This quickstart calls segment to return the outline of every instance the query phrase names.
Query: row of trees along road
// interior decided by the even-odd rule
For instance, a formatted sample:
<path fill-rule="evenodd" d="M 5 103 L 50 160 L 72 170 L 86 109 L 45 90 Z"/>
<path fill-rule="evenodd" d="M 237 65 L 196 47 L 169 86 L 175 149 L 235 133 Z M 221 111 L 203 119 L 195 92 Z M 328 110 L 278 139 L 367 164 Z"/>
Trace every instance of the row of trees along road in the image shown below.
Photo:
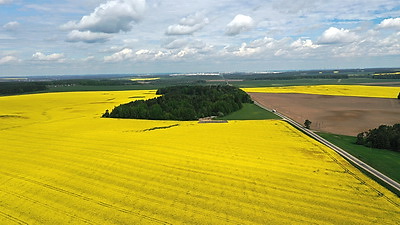
<path fill-rule="evenodd" d="M 157 91 L 157 94 L 163 96 L 147 100 L 139 100 L 135 101 L 115 107 L 111 112 L 107 111 L 103 115 L 103 117 L 120 118 L 145 119 L 160 120 L 196 120 L 200 118 L 212 116 L 223 116 L 238 110 L 242 108 L 242 103 L 251 103 L 252 101 L 250 97 L 245 92 L 240 89 L 235 87 L 218 85 L 219 86 L 175 86 L 162 88 Z"/>

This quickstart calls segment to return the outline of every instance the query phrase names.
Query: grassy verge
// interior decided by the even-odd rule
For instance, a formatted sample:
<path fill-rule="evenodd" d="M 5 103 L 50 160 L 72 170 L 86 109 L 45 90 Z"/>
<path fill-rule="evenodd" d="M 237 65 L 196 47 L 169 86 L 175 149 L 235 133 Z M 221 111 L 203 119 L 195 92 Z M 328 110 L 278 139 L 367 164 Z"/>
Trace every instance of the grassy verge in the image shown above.
<path fill-rule="evenodd" d="M 217 118 L 217 119 L 222 120 L 254 120 L 273 119 L 280 119 L 279 117 L 272 113 L 268 111 L 263 109 L 256 105 L 255 104 L 245 103 L 244 105 L 243 103 L 243 108 L 226 116 Z"/>
<path fill-rule="evenodd" d="M 365 147 L 365 146 L 355 144 L 356 137 L 324 133 L 319 132 L 321 133 L 317 134 L 329 141 L 356 157 L 373 167 L 382 173 L 388 176 L 394 180 L 400 183 L 400 153 L 392 151 Z"/>

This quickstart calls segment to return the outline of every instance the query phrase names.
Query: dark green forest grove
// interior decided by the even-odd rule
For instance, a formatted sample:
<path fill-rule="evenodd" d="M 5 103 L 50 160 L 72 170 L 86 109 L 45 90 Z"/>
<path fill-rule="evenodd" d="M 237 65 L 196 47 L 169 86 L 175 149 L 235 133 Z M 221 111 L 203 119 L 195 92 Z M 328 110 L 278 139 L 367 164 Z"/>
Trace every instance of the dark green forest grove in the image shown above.
<path fill-rule="evenodd" d="M 386 149 L 400 152 L 400 124 L 396 124 L 392 126 L 386 125 L 382 125 L 377 128 L 375 128 L 366 132 L 359 133 L 357 136 L 357 144 L 364 145 L 368 147 L 383 149 Z"/>
<path fill-rule="evenodd" d="M 196 120 L 200 118 L 212 116 L 223 116 L 242 108 L 242 103 L 251 103 L 252 101 L 250 97 L 243 91 L 235 87 L 226 85 L 226 86 L 218 85 L 220 86 L 175 86 L 158 89 L 157 94 L 163 95 L 159 97 L 147 100 L 139 100 L 117 106 L 110 112 L 107 110 L 102 117 L 121 118 L 144 119 L 161 120 L 180 120 L 185 121 L 192 120 Z"/>

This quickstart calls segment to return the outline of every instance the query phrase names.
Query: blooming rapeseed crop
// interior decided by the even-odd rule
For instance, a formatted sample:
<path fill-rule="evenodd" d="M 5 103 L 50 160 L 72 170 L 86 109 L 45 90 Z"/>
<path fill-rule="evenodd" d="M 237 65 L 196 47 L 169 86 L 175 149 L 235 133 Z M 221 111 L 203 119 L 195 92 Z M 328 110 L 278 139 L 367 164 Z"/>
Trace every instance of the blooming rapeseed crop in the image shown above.
<path fill-rule="evenodd" d="M 344 96 L 365 97 L 388 98 L 397 98 L 400 91 L 400 87 L 391 87 L 373 86 L 351 85 L 316 85 L 314 86 L 296 86 L 274 87 L 245 88 L 241 89 L 247 92 L 274 93 L 295 93 L 310 94 L 327 95 Z"/>
<path fill-rule="evenodd" d="M 58 93 L 0 97 L 0 224 L 212 224 L 280 224 L 284 223 L 315 224 L 397 224 L 400 218 L 400 199 L 364 175 L 331 150 L 306 136 L 283 121 L 275 120 L 253 121 L 230 121 L 226 123 L 212 124 L 192 122 L 133 120 L 100 118 L 105 109 L 133 100 L 154 97 L 156 91 L 124 91 L 120 92 L 100 92 Z"/>
<path fill-rule="evenodd" d="M 133 78 L 129 80 L 133 81 L 151 81 L 161 79 L 159 78 Z"/>

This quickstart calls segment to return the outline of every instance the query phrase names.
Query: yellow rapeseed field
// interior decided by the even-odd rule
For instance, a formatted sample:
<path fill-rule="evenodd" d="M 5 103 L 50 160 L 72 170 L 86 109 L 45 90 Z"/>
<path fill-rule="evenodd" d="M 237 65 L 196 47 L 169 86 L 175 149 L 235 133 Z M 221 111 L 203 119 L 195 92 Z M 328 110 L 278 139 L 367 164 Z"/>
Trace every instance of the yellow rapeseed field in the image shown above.
<path fill-rule="evenodd" d="M 133 81 L 151 81 L 161 79 L 159 78 L 133 78 L 129 80 Z"/>
<path fill-rule="evenodd" d="M 364 175 L 331 150 L 306 136 L 283 121 L 275 120 L 253 121 L 231 121 L 219 124 L 200 124 L 196 122 L 155 121 L 99 118 L 106 109 L 112 110 L 113 106 L 133 100 L 154 97 L 156 91 L 123 91 L 119 92 L 97 92 L 55 93 L 0 97 L 0 224 L 398 224 L 400 220 L 400 199 Z"/>
<path fill-rule="evenodd" d="M 242 89 L 247 92 L 273 93 L 294 93 L 311 94 L 326 95 L 345 96 L 364 97 L 387 98 L 397 98 L 400 91 L 399 87 L 368 86 L 357 85 L 316 85 L 312 86 L 296 86 L 274 87 L 245 88 Z"/>

